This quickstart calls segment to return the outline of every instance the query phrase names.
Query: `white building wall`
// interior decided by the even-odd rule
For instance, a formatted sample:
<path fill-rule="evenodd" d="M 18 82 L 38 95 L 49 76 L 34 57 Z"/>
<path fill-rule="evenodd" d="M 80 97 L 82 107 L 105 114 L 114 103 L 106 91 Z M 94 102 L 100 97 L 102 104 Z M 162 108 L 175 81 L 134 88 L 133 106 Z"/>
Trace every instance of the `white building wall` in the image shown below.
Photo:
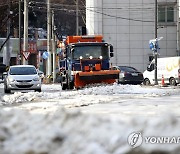
<path fill-rule="evenodd" d="M 151 0 L 86 0 L 87 13 L 86 16 L 86 23 L 88 31 L 88 34 L 103 34 L 105 41 L 109 42 L 114 46 L 115 56 L 112 60 L 113 65 L 126 65 L 135 67 L 141 71 L 145 70 L 149 61 L 149 55 L 152 55 L 152 52 L 149 48 L 149 40 L 155 38 L 155 2 Z M 160 57 L 171 56 L 177 55 L 177 29 L 176 24 L 172 26 L 167 26 L 158 29 L 158 37 L 162 36 L 164 40 L 161 40 L 159 44 L 161 48 L 160 51 Z M 176 2 L 176 0 L 158 0 L 158 2 Z M 175 14 L 175 21 L 177 17 Z"/>

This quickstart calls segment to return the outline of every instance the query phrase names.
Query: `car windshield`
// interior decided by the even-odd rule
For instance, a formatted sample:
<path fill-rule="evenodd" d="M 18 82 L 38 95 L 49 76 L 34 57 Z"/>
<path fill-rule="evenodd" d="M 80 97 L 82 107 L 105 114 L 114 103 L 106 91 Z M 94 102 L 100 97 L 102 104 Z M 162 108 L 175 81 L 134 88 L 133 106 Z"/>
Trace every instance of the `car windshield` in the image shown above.
<path fill-rule="evenodd" d="M 119 66 L 119 68 L 121 71 L 130 72 L 136 72 L 137 70 L 136 69 L 131 67 L 127 67 Z"/>
<path fill-rule="evenodd" d="M 92 46 L 88 45 L 90 46 L 78 46 L 74 47 L 73 55 L 73 59 L 78 59 L 82 56 L 84 58 L 90 58 L 91 55 L 94 58 L 99 58 L 101 55 L 103 58 L 104 59 L 108 59 L 109 55 L 108 57 L 108 47 L 106 46 L 94 46 L 90 45 Z"/>
<path fill-rule="evenodd" d="M 32 75 L 37 74 L 37 72 L 35 68 L 33 67 L 11 67 L 9 72 L 11 76 L 12 75 Z"/>

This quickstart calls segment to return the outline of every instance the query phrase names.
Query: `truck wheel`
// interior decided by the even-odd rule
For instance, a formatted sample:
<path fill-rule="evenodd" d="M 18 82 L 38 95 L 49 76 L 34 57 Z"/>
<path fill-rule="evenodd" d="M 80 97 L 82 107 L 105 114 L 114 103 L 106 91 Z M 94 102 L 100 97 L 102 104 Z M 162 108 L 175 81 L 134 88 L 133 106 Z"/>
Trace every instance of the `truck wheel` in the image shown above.
<path fill-rule="evenodd" d="M 60 80 L 61 84 L 62 90 L 66 90 L 68 88 L 67 79 L 66 75 L 62 75 L 60 78 L 61 82 Z"/>
<path fill-rule="evenodd" d="M 69 90 L 70 89 L 74 89 L 74 82 L 69 82 L 68 85 Z"/>
<path fill-rule="evenodd" d="M 66 85 L 68 84 L 62 83 L 61 82 L 62 90 L 66 90 L 68 86 Z"/>
<path fill-rule="evenodd" d="M 144 78 L 143 84 L 147 86 L 150 85 L 150 80 L 146 78 L 145 80 Z"/>
<path fill-rule="evenodd" d="M 176 82 L 175 78 L 172 77 L 172 79 L 171 77 L 169 81 L 170 85 L 175 86 L 176 86 Z"/>

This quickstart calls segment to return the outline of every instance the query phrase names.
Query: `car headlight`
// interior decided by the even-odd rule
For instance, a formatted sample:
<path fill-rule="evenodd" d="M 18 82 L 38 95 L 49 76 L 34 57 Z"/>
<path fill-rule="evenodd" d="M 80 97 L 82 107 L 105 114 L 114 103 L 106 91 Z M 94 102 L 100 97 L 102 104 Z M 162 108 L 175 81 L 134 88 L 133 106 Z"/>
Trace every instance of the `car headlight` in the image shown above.
<path fill-rule="evenodd" d="M 39 77 L 35 77 L 34 79 L 33 77 L 33 81 L 39 81 L 41 79 Z"/>
<path fill-rule="evenodd" d="M 9 81 L 12 82 L 16 81 L 15 80 L 13 77 L 9 77 Z"/>

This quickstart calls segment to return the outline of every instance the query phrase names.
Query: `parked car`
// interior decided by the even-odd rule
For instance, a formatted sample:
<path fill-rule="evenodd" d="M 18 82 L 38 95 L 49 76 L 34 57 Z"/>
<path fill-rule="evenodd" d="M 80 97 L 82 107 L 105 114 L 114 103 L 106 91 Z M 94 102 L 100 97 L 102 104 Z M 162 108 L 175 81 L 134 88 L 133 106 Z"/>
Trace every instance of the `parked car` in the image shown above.
<path fill-rule="evenodd" d="M 119 79 L 118 78 L 118 83 L 125 84 L 141 84 L 143 81 L 143 73 L 139 72 L 138 70 L 133 67 L 127 66 L 114 66 L 113 69 L 120 70 Z"/>
<path fill-rule="evenodd" d="M 35 67 L 31 65 L 17 65 L 13 66 L 10 66 L 8 72 L 4 72 L 3 74 L 5 78 L 4 79 L 4 92 L 6 93 L 10 93 L 12 89 L 13 90 L 34 90 L 40 92 L 41 92 L 41 78 L 39 76 L 37 71 Z"/>

